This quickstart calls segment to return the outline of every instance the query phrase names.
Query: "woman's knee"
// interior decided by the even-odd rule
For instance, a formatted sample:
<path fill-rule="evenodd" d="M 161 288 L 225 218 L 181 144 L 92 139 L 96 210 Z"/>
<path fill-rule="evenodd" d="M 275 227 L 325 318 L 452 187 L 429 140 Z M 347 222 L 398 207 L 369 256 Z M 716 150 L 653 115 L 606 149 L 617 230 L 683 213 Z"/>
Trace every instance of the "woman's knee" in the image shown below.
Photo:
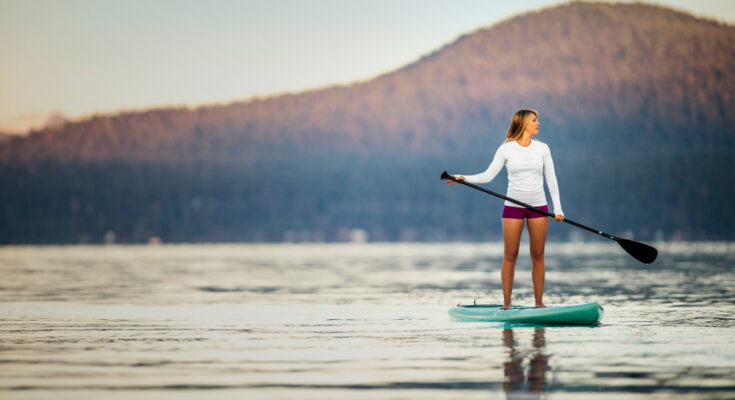
<path fill-rule="evenodd" d="M 519 255 L 519 250 L 517 249 L 505 249 L 504 254 L 504 260 L 509 261 L 515 263 Z"/>
<path fill-rule="evenodd" d="M 531 248 L 530 251 L 530 255 L 533 261 L 543 261 L 544 259 L 544 249 L 545 248 L 542 247 L 538 248 Z"/>

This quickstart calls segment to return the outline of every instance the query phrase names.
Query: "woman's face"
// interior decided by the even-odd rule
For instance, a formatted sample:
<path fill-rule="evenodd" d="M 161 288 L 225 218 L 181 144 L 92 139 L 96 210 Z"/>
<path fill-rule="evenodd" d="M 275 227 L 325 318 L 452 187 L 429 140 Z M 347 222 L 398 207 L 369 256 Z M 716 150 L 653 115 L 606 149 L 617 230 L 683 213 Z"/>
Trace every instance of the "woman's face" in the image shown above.
<path fill-rule="evenodd" d="M 529 119 L 528 120 L 524 133 L 528 134 L 532 136 L 538 134 L 538 129 L 540 124 L 536 115 L 532 114 L 527 117 Z"/>

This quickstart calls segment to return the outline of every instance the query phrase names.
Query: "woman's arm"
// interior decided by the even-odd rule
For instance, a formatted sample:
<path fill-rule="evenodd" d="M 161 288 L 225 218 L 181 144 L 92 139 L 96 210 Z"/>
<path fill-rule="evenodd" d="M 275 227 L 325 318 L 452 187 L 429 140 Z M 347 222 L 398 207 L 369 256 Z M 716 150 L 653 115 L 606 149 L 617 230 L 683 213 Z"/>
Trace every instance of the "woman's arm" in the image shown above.
<path fill-rule="evenodd" d="M 470 183 L 479 184 L 487 183 L 493 180 L 502 169 L 506 162 L 506 158 L 501 146 L 496 152 L 491 163 L 485 171 L 479 174 L 471 175 L 457 175 L 461 178 L 463 177 L 465 181 Z"/>
<path fill-rule="evenodd" d="M 543 164 L 545 179 L 551 196 L 554 209 L 554 214 L 559 215 L 564 215 L 561 204 L 558 183 L 555 175 L 555 171 L 550 151 L 547 145 L 543 160 Z"/>

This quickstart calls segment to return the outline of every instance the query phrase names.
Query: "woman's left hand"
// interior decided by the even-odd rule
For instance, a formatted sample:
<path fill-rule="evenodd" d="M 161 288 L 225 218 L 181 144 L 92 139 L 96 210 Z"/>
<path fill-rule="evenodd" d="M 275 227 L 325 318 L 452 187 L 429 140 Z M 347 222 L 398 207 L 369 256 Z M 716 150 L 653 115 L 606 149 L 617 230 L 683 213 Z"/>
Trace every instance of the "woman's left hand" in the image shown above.
<path fill-rule="evenodd" d="M 554 220 L 556 221 L 560 221 L 560 222 L 564 220 L 564 216 L 562 215 L 555 215 Z"/>

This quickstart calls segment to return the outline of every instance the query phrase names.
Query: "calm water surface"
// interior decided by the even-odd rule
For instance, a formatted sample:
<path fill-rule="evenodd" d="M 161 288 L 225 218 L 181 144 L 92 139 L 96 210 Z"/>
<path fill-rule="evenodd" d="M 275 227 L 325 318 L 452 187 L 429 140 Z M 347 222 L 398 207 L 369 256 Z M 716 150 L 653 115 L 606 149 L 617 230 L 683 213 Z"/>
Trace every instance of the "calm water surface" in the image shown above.
<path fill-rule="evenodd" d="M 602 325 L 594 327 L 540 327 L 451 321 L 446 309 L 459 302 L 500 303 L 502 296 L 499 279 L 502 244 L 423 244 L 201 245 L 142 247 L 0 247 L 0 399 L 234 398 L 253 399 L 503 399 L 630 399 L 702 399 L 735 398 L 735 243 L 656 244 L 662 254 L 652 266 L 640 265 L 613 243 L 548 244 L 545 304 L 558 305 L 598 301 L 606 308 Z M 513 303 L 533 305 L 528 251 L 518 261 Z"/>

